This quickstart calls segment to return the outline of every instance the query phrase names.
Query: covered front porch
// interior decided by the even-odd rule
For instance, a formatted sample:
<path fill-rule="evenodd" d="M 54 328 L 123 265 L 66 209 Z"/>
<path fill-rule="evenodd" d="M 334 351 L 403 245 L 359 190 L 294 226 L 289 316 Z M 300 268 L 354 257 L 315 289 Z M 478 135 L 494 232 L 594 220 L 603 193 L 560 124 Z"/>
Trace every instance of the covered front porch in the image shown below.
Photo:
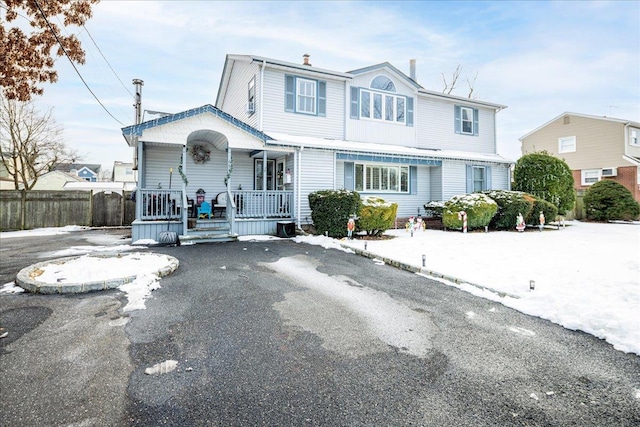
<path fill-rule="evenodd" d="M 163 231 L 174 231 L 180 236 L 180 240 L 201 242 L 234 240 L 243 235 L 265 234 L 278 235 L 278 227 L 296 222 L 296 183 L 294 178 L 298 154 L 295 149 L 283 147 L 266 147 L 265 142 L 269 137 L 212 106 L 204 106 L 183 117 L 179 114 L 123 129 L 125 136 L 136 148 L 139 181 L 136 193 L 136 218 L 132 225 L 132 241 L 156 240 Z"/>

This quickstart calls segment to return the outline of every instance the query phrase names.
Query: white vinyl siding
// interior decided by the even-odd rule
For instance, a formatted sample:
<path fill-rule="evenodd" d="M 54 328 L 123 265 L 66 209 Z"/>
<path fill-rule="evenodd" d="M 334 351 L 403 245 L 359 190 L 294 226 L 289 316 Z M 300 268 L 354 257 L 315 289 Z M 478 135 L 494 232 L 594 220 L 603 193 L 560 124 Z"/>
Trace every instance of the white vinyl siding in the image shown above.
<path fill-rule="evenodd" d="M 254 63 L 249 63 L 240 61 L 236 61 L 233 68 L 234 72 L 232 77 L 226 90 L 226 95 L 223 99 L 224 104 L 219 106 L 220 109 L 256 128 L 258 127 L 259 114 L 257 114 L 260 107 L 260 69 L 258 65 Z M 253 79 L 255 81 L 253 88 L 254 113 L 247 112 L 247 105 L 251 90 L 250 83 Z"/>
<path fill-rule="evenodd" d="M 303 114 L 297 114 L 285 111 L 285 74 L 280 71 L 267 69 L 264 74 L 265 82 L 264 86 L 263 129 L 265 133 L 273 132 L 294 134 L 298 134 L 304 129 L 304 134 L 327 138 L 344 139 L 343 131 L 345 115 L 345 105 L 344 82 L 326 80 L 326 98 L 322 101 L 326 103 L 326 116 Z"/>
<path fill-rule="evenodd" d="M 455 124 L 454 103 L 425 97 L 418 97 L 418 105 L 416 109 L 416 147 L 424 149 L 432 149 L 462 151 L 477 153 L 487 153 L 496 154 L 495 127 L 495 113 L 493 109 L 478 107 L 478 136 L 473 136 L 455 132 Z"/>
<path fill-rule="evenodd" d="M 335 189 L 334 185 L 335 167 L 334 154 L 328 151 L 312 150 L 305 150 L 300 153 L 300 166 L 301 176 L 299 184 L 300 188 L 301 224 L 311 223 L 311 210 L 309 207 L 308 197 L 309 193 L 321 190 Z"/>

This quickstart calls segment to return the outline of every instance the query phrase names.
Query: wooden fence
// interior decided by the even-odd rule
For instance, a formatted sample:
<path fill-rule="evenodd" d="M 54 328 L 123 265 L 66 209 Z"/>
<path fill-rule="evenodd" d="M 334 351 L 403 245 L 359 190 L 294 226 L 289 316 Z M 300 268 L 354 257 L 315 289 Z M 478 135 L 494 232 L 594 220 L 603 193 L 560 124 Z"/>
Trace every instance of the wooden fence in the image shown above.
<path fill-rule="evenodd" d="M 130 192 L 125 192 L 123 196 L 114 192 L 109 193 L 88 191 L 42 191 L 2 190 L 0 194 L 0 231 L 23 230 L 47 227 L 60 227 L 70 225 L 101 227 L 110 226 L 130 226 L 135 217 L 135 203 L 129 199 Z"/>

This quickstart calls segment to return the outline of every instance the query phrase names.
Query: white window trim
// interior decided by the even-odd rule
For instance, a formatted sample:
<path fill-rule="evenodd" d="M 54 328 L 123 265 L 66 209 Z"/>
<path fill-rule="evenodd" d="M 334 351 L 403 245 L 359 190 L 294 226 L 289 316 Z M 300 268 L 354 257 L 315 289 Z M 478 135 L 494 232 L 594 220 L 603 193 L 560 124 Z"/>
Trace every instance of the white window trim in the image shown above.
<path fill-rule="evenodd" d="M 564 137 L 558 138 L 558 153 L 567 153 L 576 152 L 577 148 L 576 136 L 566 136 L 568 137 Z M 571 144 L 572 145 L 567 148 L 563 149 L 563 143 L 565 142 L 570 142 Z"/>
<path fill-rule="evenodd" d="M 392 93 L 367 89 L 361 89 L 359 92 L 359 96 L 358 115 L 360 119 L 391 124 L 406 126 L 407 110 L 407 96 L 397 95 Z M 374 94 L 378 94 L 382 97 L 381 104 L 382 102 L 381 118 L 379 119 L 373 117 L 374 113 Z M 370 117 L 362 116 L 362 94 L 365 92 L 369 93 L 369 107 Z M 392 101 L 393 115 L 393 120 L 386 120 L 386 97 L 390 97 L 394 99 Z M 404 113 L 402 121 L 399 121 L 397 117 L 398 111 L 397 112 L 398 99 L 403 99 Z"/>
<path fill-rule="evenodd" d="M 629 144 L 632 146 L 640 146 L 640 130 L 638 129 L 631 128 L 629 131 Z M 635 142 L 634 139 L 634 134 L 635 136 Z"/>
<path fill-rule="evenodd" d="M 304 114 L 315 115 L 317 114 L 317 81 L 301 78 L 296 78 L 295 109 L 296 112 Z M 301 108 L 300 100 L 301 98 L 308 99 L 312 99 L 313 102 L 311 103 L 312 111 L 305 110 Z M 312 95 L 301 94 L 301 84 L 311 84 L 313 89 L 312 90 Z"/>
<path fill-rule="evenodd" d="M 408 194 L 410 191 L 410 170 L 409 166 L 391 164 L 371 163 L 354 163 L 354 188 L 358 188 L 358 184 L 356 181 L 356 170 L 360 165 L 362 168 L 362 190 L 356 190 L 360 193 L 380 193 L 403 194 Z M 367 189 L 367 168 L 383 168 L 387 170 L 396 169 L 397 190 L 389 189 L 384 190 L 382 189 Z M 402 174 L 403 170 L 405 171 L 407 180 L 406 185 L 406 190 L 402 190 Z M 383 183 L 381 179 L 379 183 Z"/>
<path fill-rule="evenodd" d="M 460 132 L 461 134 L 470 135 L 474 135 L 474 109 L 470 107 L 461 106 L 460 109 Z M 465 132 L 464 129 L 464 123 L 468 121 L 471 125 L 471 131 L 469 132 Z M 468 111 L 468 114 L 470 118 L 471 119 L 466 121 L 463 119 L 464 115 L 464 111 Z"/>
<path fill-rule="evenodd" d="M 602 170 L 600 169 L 586 169 L 581 171 L 581 185 L 584 186 L 589 186 L 594 184 L 602 179 Z M 587 173 L 592 172 L 596 174 L 597 174 L 597 181 L 593 182 L 586 182 L 587 174 Z"/>

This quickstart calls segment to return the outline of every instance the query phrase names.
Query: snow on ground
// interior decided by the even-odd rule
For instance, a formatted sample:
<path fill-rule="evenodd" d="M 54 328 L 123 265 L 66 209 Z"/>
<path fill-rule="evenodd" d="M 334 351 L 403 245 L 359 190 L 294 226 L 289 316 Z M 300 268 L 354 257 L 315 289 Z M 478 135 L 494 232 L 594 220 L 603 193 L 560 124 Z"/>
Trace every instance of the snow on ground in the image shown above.
<path fill-rule="evenodd" d="M 412 234 L 404 230 L 389 230 L 387 234 L 395 237 L 387 240 L 367 240 L 367 252 L 418 267 L 422 267 L 422 254 L 426 256 L 425 269 L 457 278 L 464 282 L 459 287 L 476 295 L 496 301 L 527 314 L 547 319 L 572 330 L 581 330 L 606 340 L 619 350 L 640 355 L 640 223 L 621 223 L 609 224 L 569 222 L 566 228 L 556 229 L 547 228 L 542 232 L 532 229 L 522 233 L 503 231 L 462 233 L 453 231 L 417 230 Z M 353 248 L 364 249 L 365 240 L 337 240 L 319 236 L 298 236 L 295 241 L 339 248 L 341 244 Z M 536 287 L 532 292 L 529 288 L 531 279 Z M 490 288 L 494 293 L 472 285 Z M 512 296 L 502 297 L 495 293 L 505 293 Z"/>
<path fill-rule="evenodd" d="M 394 238 L 386 240 L 338 240 L 321 236 L 297 236 L 294 241 L 354 252 L 342 245 L 362 250 L 366 241 L 368 251 L 382 258 L 388 258 L 418 267 L 422 267 L 422 254 L 426 256 L 425 269 L 457 278 L 466 283 L 456 284 L 444 281 L 476 295 L 496 301 L 527 314 L 547 319 L 570 329 L 584 331 L 606 340 L 619 350 L 640 355 L 640 223 L 599 224 L 595 223 L 569 222 L 567 227 L 559 230 L 548 228 L 543 231 L 473 233 L 449 232 L 435 230 L 415 231 L 413 235 L 403 229 L 387 231 Z M 77 270 L 74 274 L 91 271 L 95 274 L 107 275 L 110 271 L 117 270 L 120 277 L 127 275 L 124 271 L 130 267 L 139 278 L 122 288 L 129 300 L 126 310 L 144 309 L 144 301 L 153 289 L 159 287 L 158 279 L 147 273 L 158 269 L 157 265 L 147 266 L 151 259 L 139 253 L 119 259 L 117 267 L 94 264 L 96 257 L 84 257 L 72 268 L 70 263 L 58 267 L 60 276 L 52 275 L 51 280 L 72 276 L 71 269 Z M 29 231 L 29 235 L 52 235 L 84 228 L 65 227 L 61 229 L 42 229 Z M 272 236 L 242 236 L 240 241 L 258 241 L 281 240 Z M 0 293 L 14 292 L 15 285 L 10 283 L 0 287 Z M 104 247 L 81 247 L 85 250 L 102 251 Z M 0 233 L 0 238 L 16 237 L 7 234 L 26 232 Z M 372 269 L 382 262 L 378 259 L 372 262 Z M 529 288 L 532 280 L 536 283 L 533 292 Z M 59 251 L 58 257 L 67 252 Z M 499 292 L 510 296 L 498 296 Z"/>
<path fill-rule="evenodd" d="M 91 229 L 88 227 L 72 225 L 71 226 L 59 227 L 46 228 L 42 228 L 30 230 L 26 230 L 6 232 L 0 232 L 0 239 L 11 238 L 27 237 L 34 236 L 43 236 L 56 235 L 63 234 L 71 232 Z"/>

